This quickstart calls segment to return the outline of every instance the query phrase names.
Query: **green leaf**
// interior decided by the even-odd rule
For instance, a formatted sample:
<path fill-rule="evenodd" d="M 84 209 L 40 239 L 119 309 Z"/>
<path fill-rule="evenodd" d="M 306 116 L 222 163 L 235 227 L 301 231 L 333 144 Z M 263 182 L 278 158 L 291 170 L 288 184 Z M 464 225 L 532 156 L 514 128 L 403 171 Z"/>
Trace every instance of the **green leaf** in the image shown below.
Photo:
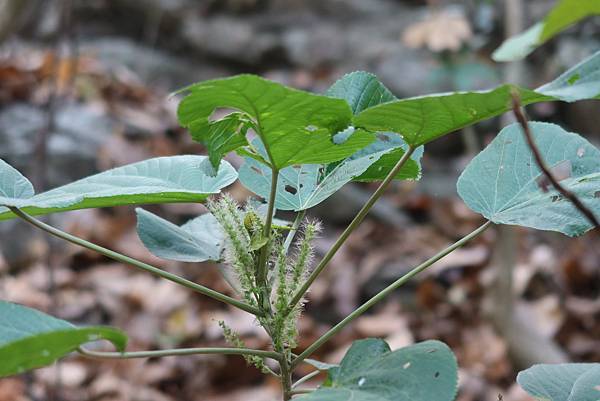
<path fill-rule="evenodd" d="M 490 91 L 462 92 L 426 96 L 399 100 L 383 104 L 367 109 L 356 116 L 354 120 L 355 125 L 370 131 L 391 132 L 400 133 L 408 144 L 415 146 L 423 145 L 448 133 L 472 124 L 501 114 L 510 109 L 511 85 L 503 85 Z M 522 104 L 528 104 L 536 101 L 551 100 L 552 98 L 527 90 L 521 90 Z"/>
<path fill-rule="evenodd" d="M 600 400 L 600 364 L 596 363 L 572 363 L 570 364 L 561 364 L 551 365 L 547 364 L 535 365 L 528 369 L 519 373 L 517 380 L 520 386 L 532 396 L 541 401 L 596 401 Z"/>
<path fill-rule="evenodd" d="M 161 258 L 186 262 L 201 262 L 209 260 L 220 261 L 224 245 L 224 234 L 217 220 L 209 213 L 200 216 L 189 221 L 180 227 L 145 210 L 137 207 L 137 231 L 140 238 L 148 250 L 155 255 Z"/>
<path fill-rule="evenodd" d="M 492 59 L 498 62 L 504 62 L 515 61 L 523 59 L 533 52 L 540 44 L 539 39 L 544 28 L 544 24 L 540 22 L 532 26 L 528 29 L 520 34 L 512 37 L 503 42 L 492 54 Z"/>
<path fill-rule="evenodd" d="M 34 194 L 34 189 L 30 181 L 17 170 L 1 159 L 0 160 L 0 204 L 9 203 L 14 199 L 23 199 L 32 197 Z"/>
<path fill-rule="evenodd" d="M 384 154 L 380 157 L 359 176 L 354 178 L 353 181 L 368 182 L 383 180 L 388 174 L 392 170 L 408 148 L 408 146 L 404 140 L 400 135 L 393 133 L 382 133 L 377 134 L 376 141 L 356 153 L 346 160 L 354 160 L 366 157 L 365 156 L 384 152 Z M 424 147 L 420 145 L 413 153 L 410 159 L 400 170 L 394 178 L 402 180 L 406 180 L 410 179 L 417 180 L 421 178 L 421 166 L 420 161 L 423 155 Z"/>
<path fill-rule="evenodd" d="M 333 135 L 349 126 L 353 113 L 345 101 L 293 89 L 277 83 L 252 75 L 239 75 L 233 77 L 202 82 L 184 89 L 188 94 L 179 104 L 178 117 L 181 124 L 198 132 L 209 127 L 211 117 L 215 110 L 223 108 L 234 109 L 242 113 L 253 123 L 253 127 L 267 150 L 270 162 L 277 168 L 306 163 L 327 163 L 341 160 L 372 142 L 374 138 L 372 134 L 362 131 L 356 132 L 342 144 L 335 144 L 332 140 Z"/>
<path fill-rule="evenodd" d="M 385 150 L 360 157 L 353 160 L 347 159 L 328 169 L 328 165 L 310 164 L 298 165 L 284 168 L 279 173 L 275 203 L 275 207 L 280 210 L 288 210 L 301 211 L 315 206 L 331 196 L 344 185 L 362 174 L 375 162 L 389 150 Z M 251 158 L 247 158 L 239 171 L 240 182 L 251 191 L 265 199 L 269 197 L 272 173 L 269 167 Z"/>
<path fill-rule="evenodd" d="M 599 51 L 570 69 L 551 82 L 537 89 L 537 91 L 546 95 L 552 97 L 570 102 L 587 99 L 597 98 L 600 93 L 600 51 Z"/>
<path fill-rule="evenodd" d="M 509 85 L 502 85 L 492 90 L 473 92 L 461 92 L 445 94 L 437 94 L 394 101 L 374 106 L 359 113 L 354 119 L 354 125 L 370 131 L 393 132 L 401 134 L 406 142 L 413 146 L 423 145 L 448 133 L 472 124 L 501 114 L 511 109 L 511 89 L 518 90 L 523 105 L 546 101 L 570 101 L 595 98 L 600 97 L 600 52 L 598 52 L 569 70 L 552 82 L 541 87 L 534 91 Z"/>
<path fill-rule="evenodd" d="M 0 197 L 0 205 L 19 207 L 29 214 L 37 215 L 88 208 L 109 207 L 123 205 L 184 202 L 200 202 L 236 180 L 237 174 L 233 167 L 226 162 L 222 164 L 216 176 L 212 177 L 206 174 L 206 166 L 210 167 L 207 156 L 179 156 L 155 158 L 106 171 L 34 196 L 32 188 L 25 179 L 6 163 L 0 164 L 0 183 L 3 193 L 11 196 Z M 0 220 L 11 218 L 15 216 L 5 208 L 0 207 Z"/>
<path fill-rule="evenodd" d="M 496 50 L 492 56 L 495 61 L 513 61 L 523 59 L 538 47 L 570 26 L 588 17 L 595 15 L 600 15 L 600 2 L 597 0 L 561 0 L 541 22 L 536 24 L 524 32 L 507 40 Z"/>
<path fill-rule="evenodd" d="M 346 100 L 350 106 L 354 115 L 366 109 L 376 105 L 397 99 L 378 79 L 374 74 L 362 71 L 357 71 L 345 75 L 337 81 L 327 90 L 326 95 L 332 97 Z"/>
<path fill-rule="evenodd" d="M 329 377 L 321 387 L 312 393 L 298 398 L 303 401 L 433 401 L 453 401 L 457 390 L 457 366 L 455 357 L 446 345 L 438 341 L 427 341 L 391 352 L 384 340 L 368 339 L 354 342 L 339 366 L 329 368 Z"/>
<path fill-rule="evenodd" d="M 226 154 L 248 144 L 245 136 L 249 125 L 243 121 L 241 113 L 233 113 L 220 120 L 212 123 L 207 127 L 203 126 L 198 130 L 192 125 L 190 129 L 193 139 L 197 141 L 205 144 L 209 155 L 209 159 L 214 170 L 213 175 L 217 172 L 221 160 Z"/>
<path fill-rule="evenodd" d="M 112 342 L 119 351 L 124 351 L 127 341 L 126 335 L 118 330 L 105 327 L 92 327 L 78 328 L 67 322 L 26 307 L 5 301 L 0 301 L 0 361 L 0 377 L 9 376 L 52 364 L 58 359 L 74 351 L 80 346 L 86 343 L 104 339 Z"/>
<path fill-rule="evenodd" d="M 502 224 L 511 224 L 561 232 L 570 236 L 581 235 L 591 228 L 591 224 L 568 200 L 564 198 L 549 185 L 539 169 L 527 144 L 519 124 L 512 124 L 502 130 L 496 138 L 478 155 L 469 164 L 459 178 L 457 185 L 458 193 L 469 207 L 495 223 Z M 554 169 L 554 174 L 564 187 L 572 192 L 595 213 L 600 213 L 600 151 L 579 135 L 567 132 L 557 125 L 531 121 L 530 126 L 537 146 L 546 164 Z"/>
<path fill-rule="evenodd" d="M 355 115 L 371 107 L 397 99 L 373 74 L 362 71 L 358 71 L 345 75 L 331 86 L 326 93 L 326 95 L 346 100 L 350 105 Z M 383 155 L 362 174 L 352 180 L 357 181 L 376 181 L 384 179 L 409 147 L 401 136 L 393 133 L 379 133 L 375 141 L 366 147 L 358 151 L 347 159 L 353 160 L 386 150 L 391 150 Z M 420 161 L 423 151 L 423 147 L 415 151 L 411 157 L 412 160 L 399 171 L 395 179 L 419 179 L 421 171 Z M 338 133 L 335 138 L 345 135 L 347 133 Z"/>

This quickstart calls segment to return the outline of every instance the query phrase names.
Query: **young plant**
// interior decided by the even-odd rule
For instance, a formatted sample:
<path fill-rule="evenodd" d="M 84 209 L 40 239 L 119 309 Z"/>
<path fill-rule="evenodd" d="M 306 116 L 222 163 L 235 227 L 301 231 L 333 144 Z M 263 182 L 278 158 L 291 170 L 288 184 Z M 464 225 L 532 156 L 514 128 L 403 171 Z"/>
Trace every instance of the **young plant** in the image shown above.
<path fill-rule="evenodd" d="M 283 401 L 295 397 L 308 401 L 375 400 L 452 401 L 457 389 L 457 363 L 449 347 L 437 341 L 427 341 L 394 351 L 382 340 L 370 339 L 355 342 L 338 366 L 308 359 L 315 351 L 348 324 L 419 273 L 495 224 L 513 224 L 581 236 L 593 226 L 572 203 L 547 184 L 519 125 L 508 126 L 468 166 L 458 181 L 458 191 L 468 206 L 488 219 L 481 227 L 426 260 L 363 304 L 306 349 L 297 349 L 297 325 L 308 290 L 394 179 L 419 179 L 423 145 L 466 126 L 511 110 L 511 97 L 518 96 L 524 104 L 547 101 L 571 101 L 599 97 L 600 51 L 550 83 L 535 90 L 506 85 L 487 91 L 441 94 L 398 100 L 373 75 L 363 72 L 348 73 L 322 96 L 292 89 L 256 76 L 244 75 L 198 83 L 180 91 L 185 94 L 178 111 L 179 121 L 208 150 L 208 156 L 180 156 L 153 159 L 108 171 L 35 196 L 30 182 L 8 164 L 0 161 L 0 219 L 19 218 L 49 233 L 253 314 L 272 340 L 270 350 L 249 349 L 235 331 L 220 321 L 229 348 L 202 348 L 125 352 L 127 337 L 119 330 L 101 327 L 80 328 L 28 308 L 0 301 L 0 377 L 47 365 L 74 351 L 93 358 L 141 358 L 171 355 L 234 354 L 281 381 Z M 137 209 L 139 234 L 146 247 L 158 257 L 186 262 L 221 261 L 224 275 L 232 287 L 235 298 L 64 232 L 32 216 L 85 208 L 154 203 L 202 202 L 236 180 L 239 175 L 222 157 L 233 150 L 245 158 L 238 179 L 262 200 L 239 204 L 226 195 L 209 199 L 208 212 L 179 227 L 142 209 Z M 529 126 L 542 158 L 552 167 L 563 166 L 566 172 L 561 183 L 595 213 L 600 213 L 600 152 L 582 138 L 551 124 L 533 123 Z M 313 243 L 321 225 L 304 217 L 306 210 L 322 202 L 350 181 L 381 181 L 376 190 L 321 260 L 313 267 Z M 316 372 L 293 383 L 294 371 L 302 362 L 328 374 L 327 380 L 317 389 L 300 388 Z M 119 352 L 97 352 L 83 348 L 84 344 L 102 339 L 111 341 Z M 277 210 L 297 212 L 292 224 L 275 218 Z M 217 109 L 234 110 L 220 120 L 212 118 Z M 592 88 L 572 84 L 576 75 L 578 82 L 593 82 Z"/>

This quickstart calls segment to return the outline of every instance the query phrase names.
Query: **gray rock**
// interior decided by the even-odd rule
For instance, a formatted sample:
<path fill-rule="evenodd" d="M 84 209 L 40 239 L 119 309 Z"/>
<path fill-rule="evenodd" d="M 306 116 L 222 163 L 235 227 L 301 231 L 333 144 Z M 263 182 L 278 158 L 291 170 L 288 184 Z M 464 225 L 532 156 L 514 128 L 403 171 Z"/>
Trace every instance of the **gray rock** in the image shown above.
<path fill-rule="evenodd" d="M 48 145 L 48 158 L 49 164 L 47 173 L 49 185 L 54 186 L 63 184 L 96 172 L 96 157 L 99 147 L 113 131 L 114 127 L 112 120 L 88 107 L 76 104 L 62 106 L 58 110 L 56 116 L 56 132 L 52 133 Z M 46 126 L 46 114 L 41 108 L 26 104 L 14 104 L 0 111 L 0 157 L 11 163 L 26 175 L 32 170 L 33 150 L 36 137 Z"/>

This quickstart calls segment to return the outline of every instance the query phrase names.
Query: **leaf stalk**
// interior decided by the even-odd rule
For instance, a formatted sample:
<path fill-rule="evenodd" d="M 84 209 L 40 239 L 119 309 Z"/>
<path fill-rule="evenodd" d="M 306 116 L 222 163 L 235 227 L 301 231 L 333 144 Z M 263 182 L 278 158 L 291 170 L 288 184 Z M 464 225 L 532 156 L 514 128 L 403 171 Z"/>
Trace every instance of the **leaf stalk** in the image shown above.
<path fill-rule="evenodd" d="M 56 228 L 34 218 L 16 207 L 8 206 L 11 211 L 20 218 L 30 224 L 54 236 L 74 244 L 94 251 L 116 261 L 131 265 L 137 268 L 173 282 L 214 299 L 233 306 L 257 316 L 262 316 L 264 313 L 259 309 L 251 305 L 245 303 L 216 291 L 151 265 L 103 247 L 70 234 Z"/>
<path fill-rule="evenodd" d="M 364 313 L 374 305 L 403 285 L 415 276 L 455 250 L 459 248 L 479 235 L 492 225 L 492 221 L 488 221 L 464 237 L 433 256 L 414 268 L 384 289 L 370 299 L 332 328 L 323 335 L 291 362 L 292 369 L 308 357 L 331 338 L 340 332 L 344 327 Z"/>
<path fill-rule="evenodd" d="M 294 308 L 302 299 L 312 284 L 316 279 L 328 265 L 337 252 L 345 242 L 353 231 L 359 226 L 376 202 L 383 194 L 387 189 L 392 181 L 406 163 L 410 158 L 416 148 L 410 145 L 409 147 L 378 187 L 347 227 L 338 238 L 317 266 L 311 273 L 304 284 L 298 289 L 288 306 L 286 313 L 290 313 Z"/>

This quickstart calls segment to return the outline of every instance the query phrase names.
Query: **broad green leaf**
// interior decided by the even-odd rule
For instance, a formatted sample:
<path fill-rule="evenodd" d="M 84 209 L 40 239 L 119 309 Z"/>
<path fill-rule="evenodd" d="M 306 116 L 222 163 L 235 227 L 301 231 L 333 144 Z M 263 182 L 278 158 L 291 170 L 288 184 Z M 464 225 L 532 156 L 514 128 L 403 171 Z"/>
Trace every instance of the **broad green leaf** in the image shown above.
<path fill-rule="evenodd" d="M 535 365 L 528 369 L 519 373 L 517 380 L 520 386 L 532 396 L 541 401 L 596 401 L 600 400 L 600 364 L 596 363 L 573 363 L 569 364 L 559 364 L 553 365 L 547 364 L 539 365 Z"/>
<path fill-rule="evenodd" d="M 25 188 L 19 191 L 13 192 L 14 196 L 8 197 L 0 197 L 0 205 L 19 207 L 29 214 L 36 215 L 88 208 L 109 207 L 123 205 L 184 202 L 200 202 L 236 180 L 237 174 L 231 165 L 226 162 L 222 163 L 216 177 L 206 175 L 206 166 L 210 167 L 207 156 L 185 156 L 163 157 L 151 159 L 106 171 L 54 189 L 34 196 L 32 191 L 20 174 L 16 176 L 13 168 L 5 164 L 0 164 L 0 181 L 3 187 Z M 5 208 L 0 207 L 0 221 L 15 216 Z"/>
<path fill-rule="evenodd" d="M 369 339 L 354 342 L 339 366 L 329 368 L 329 377 L 323 385 L 315 391 L 298 399 L 304 401 L 438 401 L 453 401 L 457 390 L 457 366 L 455 357 L 446 345 L 438 341 L 427 341 L 403 348 L 392 352 L 383 340 Z"/>
<path fill-rule="evenodd" d="M 332 140 L 333 135 L 347 128 L 351 122 L 352 112 L 349 106 L 345 101 L 289 88 L 283 85 L 252 75 L 239 75 L 233 77 L 202 82 L 184 89 L 188 94 L 179 104 L 178 117 L 181 124 L 198 132 L 209 127 L 211 117 L 216 109 L 234 109 L 245 114 L 253 123 L 253 127 L 267 150 L 270 162 L 277 168 L 283 168 L 294 164 L 327 163 L 343 159 L 372 142 L 374 138 L 372 134 L 362 131 L 357 131 L 342 144 L 335 144 Z"/>
<path fill-rule="evenodd" d="M 494 53 L 492 57 L 497 61 L 513 61 L 521 59 L 527 56 L 538 47 L 570 26 L 588 17 L 595 15 L 600 15 L 600 2 L 597 0 L 561 0 L 541 22 L 533 26 L 524 32 L 505 41 Z"/>
<path fill-rule="evenodd" d="M 162 218 L 140 208 L 137 208 L 137 231 L 140 238 L 148 250 L 155 255 L 161 258 L 186 262 L 201 262 L 209 260 L 216 261 L 221 260 L 224 243 L 224 234 L 216 219 L 209 213 L 200 216 L 189 221 L 182 226 L 178 226 Z"/>
<path fill-rule="evenodd" d="M 385 152 L 381 156 L 360 175 L 352 181 L 368 182 L 383 180 L 393 168 L 409 147 L 399 134 L 391 133 L 377 133 L 377 139 L 371 144 L 356 153 L 346 160 L 354 160 L 366 157 L 364 156 Z M 413 153 L 410 159 L 400 170 L 395 177 L 395 179 L 406 180 L 418 180 L 421 176 L 421 166 L 420 161 L 425 147 L 419 146 Z"/>
<path fill-rule="evenodd" d="M 545 230 L 558 231 L 570 236 L 579 236 L 591 228 L 591 224 L 568 200 L 564 198 L 549 185 L 539 169 L 527 144 L 521 128 L 518 124 L 512 124 L 502 130 L 496 138 L 478 155 L 469 164 L 459 178 L 457 185 L 458 193 L 469 207 L 495 223 L 520 225 Z M 564 187 L 572 192 L 595 213 L 600 215 L 600 151 L 579 135 L 567 132 L 557 125 L 545 123 L 531 122 L 530 127 L 537 146 L 547 165 L 553 168 L 554 174 Z"/>
<path fill-rule="evenodd" d="M 370 107 L 383 103 L 397 99 L 377 78 L 374 74 L 362 71 L 357 71 L 345 75 L 337 81 L 327 90 L 326 95 L 332 97 L 346 100 L 350 106 L 354 115 Z"/>
<path fill-rule="evenodd" d="M 344 185 L 362 174 L 374 163 L 389 150 L 385 150 L 360 157 L 353 160 L 347 159 L 329 169 L 327 165 L 311 164 L 298 165 L 284 168 L 279 173 L 275 203 L 275 207 L 280 210 L 288 210 L 301 211 L 315 206 L 331 196 Z M 265 199 L 269 198 L 272 173 L 270 168 L 251 158 L 247 158 L 239 171 L 239 179 L 246 188 Z"/>
<path fill-rule="evenodd" d="M 600 93 L 600 51 L 593 55 L 570 69 L 551 82 L 537 89 L 537 91 L 546 95 L 570 102 L 586 99 L 596 98 Z"/>
<path fill-rule="evenodd" d="M 357 114 L 368 108 L 397 99 L 373 74 L 362 71 L 358 71 L 345 75 L 331 86 L 326 93 L 326 95 L 346 100 L 350 105 L 354 114 Z M 402 156 L 408 146 L 401 136 L 391 133 L 379 133 L 375 141 L 366 147 L 358 151 L 348 158 L 352 160 L 386 150 L 392 150 L 383 155 L 362 174 L 354 179 L 354 181 L 375 181 L 384 179 Z M 412 161 L 406 164 L 397 174 L 396 179 L 420 179 L 420 160 L 424 148 L 419 148 L 411 157 Z M 336 135 L 333 140 L 348 134 L 343 132 Z"/>
<path fill-rule="evenodd" d="M 355 117 L 354 122 L 356 126 L 372 131 L 393 132 L 401 134 L 407 143 L 414 146 L 423 145 L 448 133 L 472 124 L 501 114 L 510 109 L 511 85 L 503 85 L 493 90 L 485 91 L 449 93 L 404 99 L 386 103 L 367 109 Z M 527 90 L 521 90 L 522 104 L 528 104 L 536 101 L 551 100 L 552 98 Z"/>
<path fill-rule="evenodd" d="M 401 134 L 406 142 L 413 146 L 420 146 L 451 132 L 472 124 L 501 114 L 511 109 L 511 90 L 518 90 L 523 105 L 546 101 L 569 101 L 596 98 L 600 95 L 598 84 L 600 80 L 600 52 L 597 53 L 570 69 L 558 78 L 534 91 L 509 85 L 503 85 L 489 91 L 463 92 L 430 95 L 394 101 L 378 105 L 365 110 L 357 115 L 353 121 L 355 126 L 371 131 L 394 132 Z M 580 80 L 583 84 L 577 85 Z"/>
<path fill-rule="evenodd" d="M 240 113 L 233 113 L 220 120 L 212 123 L 207 127 L 203 127 L 198 132 L 191 126 L 191 133 L 194 140 L 204 143 L 207 149 L 209 155 L 209 159 L 214 170 L 211 175 L 216 174 L 222 158 L 228 153 L 237 149 L 247 144 L 246 135 L 248 127 L 246 122 L 244 122 Z"/>
<path fill-rule="evenodd" d="M 26 307 L 5 301 L 0 301 L 0 377 L 13 375 L 52 364 L 58 359 L 74 351 L 80 346 L 86 343 L 104 339 L 112 342 L 119 351 L 124 351 L 127 341 L 126 335 L 115 329 L 104 327 L 88 327 L 78 328 L 67 322 Z"/>

